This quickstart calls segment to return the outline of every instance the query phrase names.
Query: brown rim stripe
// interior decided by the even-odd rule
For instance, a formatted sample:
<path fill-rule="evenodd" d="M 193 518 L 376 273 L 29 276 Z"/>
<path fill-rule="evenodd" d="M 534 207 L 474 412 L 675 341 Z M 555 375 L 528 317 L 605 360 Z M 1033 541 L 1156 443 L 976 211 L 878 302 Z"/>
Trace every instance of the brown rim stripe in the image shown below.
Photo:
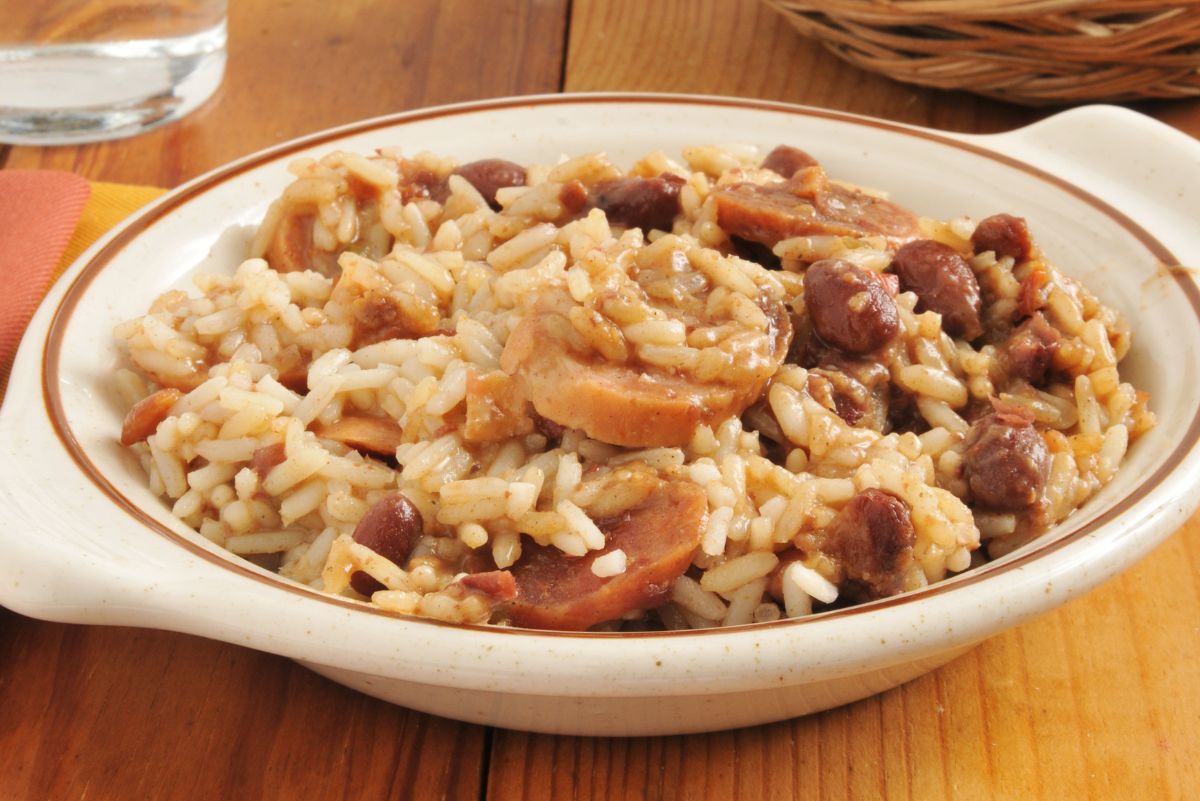
<path fill-rule="evenodd" d="M 349 599 L 327 595 L 276 576 L 256 572 L 232 556 L 219 555 L 163 525 L 124 496 L 91 461 L 68 425 L 58 386 L 61 352 L 67 323 L 89 285 L 117 254 L 160 218 L 226 180 L 297 151 L 398 124 L 524 106 L 609 103 L 675 104 L 739 108 L 826 119 L 918 138 L 971 153 L 1033 176 L 1096 208 L 1139 241 L 1163 266 L 1178 267 L 1178 259 L 1148 232 L 1108 203 L 1041 169 L 985 148 L 921 129 L 845 113 L 760 100 L 686 95 L 624 94 L 566 95 L 503 98 L 399 113 L 304 137 L 260 152 L 200 178 L 193 184 L 172 193 L 126 222 L 71 283 L 52 318 L 43 351 L 43 398 L 51 424 L 66 451 L 91 481 L 138 522 L 203 559 L 274 588 L 327 603 L 415 623 L 497 634 L 566 637 L 680 637 L 710 635 L 742 630 L 799 626 L 836 617 L 847 617 L 918 600 L 990 578 L 1077 541 L 1125 512 L 1173 472 L 1200 437 L 1200 407 L 1196 411 L 1179 444 L 1153 474 L 1122 500 L 1086 525 L 1067 530 L 1011 561 L 981 567 L 903 595 L 807 617 L 718 629 L 660 632 L 563 632 L 469 624 L 451 624 L 425 618 L 399 615 Z M 1200 322 L 1200 289 L 1179 270 L 1169 270 Z"/>

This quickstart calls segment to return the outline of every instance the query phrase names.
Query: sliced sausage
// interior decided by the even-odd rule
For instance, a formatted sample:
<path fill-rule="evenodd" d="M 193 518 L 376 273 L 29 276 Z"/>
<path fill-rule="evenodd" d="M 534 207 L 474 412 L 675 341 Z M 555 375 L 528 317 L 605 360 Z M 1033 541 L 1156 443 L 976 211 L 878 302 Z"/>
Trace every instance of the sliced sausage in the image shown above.
<path fill-rule="evenodd" d="M 887 200 L 860 190 L 827 181 L 821 167 L 813 166 L 800 169 L 785 183 L 765 185 L 739 183 L 716 188 L 711 195 L 716 199 L 718 225 L 729 234 L 772 247 L 780 241 L 794 236 L 827 235 L 856 237 L 882 235 L 895 245 L 911 240 L 918 234 L 918 218 L 910 212 Z"/>
<path fill-rule="evenodd" d="M 1058 349 L 1062 338 L 1060 332 L 1049 323 L 1041 312 L 1037 312 L 1017 328 L 1003 344 L 1001 360 L 1009 377 L 1023 379 L 1034 385 L 1040 385 L 1044 383 L 1052 366 L 1054 356 Z"/>
<path fill-rule="evenodd" d="M 993 251 L 997 258 L 1012 257 L 1017 264 L 1029 259 L 1033 249 L 1032 238 L 1024 219 L 1007 214 L 998 214 L 985 218 L 979 222 L 971 238 L 975 252 Z"/>
<path fill-rule="evenodd" d="M 396 493 L 384 497 L 374 504 L 359 521 L 352 536 L 354 541 L 366 547 L 397 565 L 403 565 L 412 552 L 423 532 L 423 518 L 416 506 L 404 494 Z M 384 589 L 384 585 L 363 571 L 357 571 L 351 575 L 351 585 L 357 592 L 368 597 L 375 592 Z"/>
<path fill-rule="evenodd" d="M 915 292 L 919 299 L 917 310 L 938 312 L 942 317 L 943 329 L 953 336 L 973 340 L 983 333 L 981 318 L 982 301 L 978 282 L 969 265 L 952 247 L 933 240 L 918 240 L 904 245 L 895 253 L 892 268 L 899 275 L 902 289 Z"/>
<path fill-rule="evenodd" d="M 527 178 L 526 170 L 523 166 L 507 160 L 493 158 L 480 160 L 461 165 L 452 172 L 468 181 L 484 198 L 494 210 L 500 210 L 500 205 L 496 199 L 497 191 L 503 188 L 525 186 Z"/>
<path fill-rule="evenodd" d="M 653 178 L 622 177 L 597 183 L 591 188 L 588 201 L 589 207 L 603 209 L 610 223 L 628 228 L 638 227 L 646 231 L 656 229 L 668 232 L 672 230 L 674 220 L 680 211 L 679 193 L 685 182 L 683 178 L 673 174 L 665 173 Z"/>
<path fill-rule="evenodd" d="M 826 530 L 822 549 L 839 562 L 851 594 L 874 598 L 886 597 L 903 591 L 906 571 L 912 565 L 915 533 L 908 504 L 899 497 L 880 489 L 866 489 L 849 501 Z"/>
<path fill-rule="evenodd" d="M 184 396 L 180 389 L 170 388 L 160 389 L 139 401 L 129 411 L 123 421 L 120 444 L 127 447 L 144 440 L 154 433 L 161 422 L 167 417 L 172 406 Z"/>
<path fill-rule="evenodd" d="M 348 415 L 331 424 L 319 424 L 313 427 L 314 432 L 318 437 L 337 441 L 356 450 L 387 458 L 393 458 L 399 445 L 403 443 L 403 431 L 399 424 L 391 418 Z"/>
<path fill-rule="evenodd" d="M 761 166 L 778 174 L 785 178 L 790 178 L 801 169 L 809 167 L 818 166 L 817 160 L 803 150 L 787 145 L 778 145 L 764 159 Z"/>
<path fill-rule="evenodd" d="M 899 330 L 899 320 L 895 303 L 876 274 L 843 260 L 826 259 L 813 263 L 806 271 L 804 277 L 804 303 L 816 334 L 825 342 L 847 353 L 864 354 L 877 350 L 892 340 Z"/>
<path fill-rule="evenodd" d="M 605 549 L 573 558 L 550 546 L 524 545 L 521 559 L 511 569 L 517 585 L 517 596 L 509 611 L 513 624 L 542 629 L 581 630 L 618 618 L 630 611 L 657 607 L 667 600 L 673 582 L 689 565 L 702 536 L 708 506 L 705 494 L 698 486 L 686 481 L 666 481 L 640 505 L 612 519 L 596 521 L 606 538 Z M 626 554 L 626 571 L 618 575 L 601 578 L 591 571 L 593 560 L 618 548 Z"/>
<path fill-rule="evenodd" d="M 768 302 L 766 312 L 773 328 L 765 335 L 763 349 L 755 357 L 764 360 L 758 379 L 729 384 L 718 379 L 704 383 L 687 374 L 652 366 L 607 361 L 597 353 L 578 353 L 556 333 L 562 312 L 547 299 L 545 304 L 537 304 L 510 335 L 501 356 L 501 369 L 519 379 L 522 389 L 539 415 L 559 425 L 583 430 L 594 440 L 629 447 L 685 446 L 701 423 L 716 424 L 745 410 L 759 395 L 787 352 L 791 339 L 791 326 L 781 303 Z"/>
<path fill-rule="evenodd" d="M 1030 418 L 1018 412 L 1006 410 L 992 413 L 974 423 L 964 442 L 963 471 L 975 500 L 982 506 L 998 510 L 1020 512 L 1039 503 L 1049 474 L 1050 456 L 1043 437 L 1034 427 Z"/>

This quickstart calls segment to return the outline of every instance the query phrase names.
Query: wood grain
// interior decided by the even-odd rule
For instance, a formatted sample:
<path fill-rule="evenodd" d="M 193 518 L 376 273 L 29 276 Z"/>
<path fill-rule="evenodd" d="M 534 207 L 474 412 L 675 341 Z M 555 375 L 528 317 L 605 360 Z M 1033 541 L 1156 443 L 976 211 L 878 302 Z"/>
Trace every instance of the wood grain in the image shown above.
<path fill-rule="evenodd" d="M 682 799 L 963 799 L 1192 799 L 1200 786 L 1200 688 L 1196 666 L 1200 663 L 1198 559 L 1200 520 L 1199 516 L 1126 574 L 1052 613 L 992 639 L 947 666 L 893 690 L 835 710 L 773 725 L 705 735 L 640 739 L 567 738 L 497 731 L 492 748 L 487 798 L 491 801 Z"/>
<path fill-rule="evenodd" d="M 963 93 L 939 92 L 907 85 L 845 65 L 817 43 L 800 37 L 782 17 L 759 0 L 694 0 L 690 2 L 643 2 L 639 0 L 574 0 L 564 87 L 566 91 L 630 90 L 686 92 L 757 97 L 837 109 L 950 130 L 993 132 L 1023 125 L 1048 112 L 1024 109 Z"/>
<path fill-rule="evenodd" d="M 486 739 L 485 729 L 393 708 L 332 684 L 283 659 L 198 638 L 144 630 L 56 625 L 32 621 L 0 610 L 0 778 L 0 796 L 6 799 L 125 798 L 179 798 L 462 799 L 477 798 Z"/>

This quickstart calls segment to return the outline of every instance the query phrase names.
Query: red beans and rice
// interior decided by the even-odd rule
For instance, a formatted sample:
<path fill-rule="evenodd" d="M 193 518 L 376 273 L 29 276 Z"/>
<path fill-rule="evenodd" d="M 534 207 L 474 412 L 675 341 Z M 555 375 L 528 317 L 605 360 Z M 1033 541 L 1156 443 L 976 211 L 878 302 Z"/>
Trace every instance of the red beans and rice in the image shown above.
<path fill-rule="evenodd" d="M 1144 396 L 1119 378 L 1131 333 L 1116 313 L 1048 262 L 1022 219 L 1009 215 L 940 221 L 919 218 L 876 192 L 836 182 L 805 152 L 783 145 L 766 155 L 701 146 L 685 149 L 682 164 L 654 152 L 623 172 L 599 153 L 528 167 L 494 159 L 462 165 L 430 155 L 336 153 L 291 165 L 295 178 L 266 214 L 250 257 L 231 275 L 196 275 L 198 293 L 170 292 L 115 332 L 130 361 L 117 380 L 131 407 L 120 438 L 141 460 L 153 489 L 200 535 L 291 580 L 393 611 L 451 621 L 568 629 L 679 629 L 769 621 L 913 590 L 1019 547 L 1067 516 L 1113 476 L 1131 441 L 1154 424 Z"/>

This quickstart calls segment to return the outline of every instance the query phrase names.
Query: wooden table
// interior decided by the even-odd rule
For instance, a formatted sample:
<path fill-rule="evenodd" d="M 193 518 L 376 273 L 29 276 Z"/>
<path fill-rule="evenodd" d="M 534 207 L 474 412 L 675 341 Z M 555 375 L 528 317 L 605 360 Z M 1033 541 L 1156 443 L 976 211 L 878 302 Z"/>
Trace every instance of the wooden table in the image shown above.
<path fill-rule="evenodd" d="M 481 798 L 500 799 L 820 798 L 957 799 L 1195 798 L 1200 792 L 1200 520 L 1195 519 L 1135 568 L 1080 600 L 984 644 L 940 670 L 887 693 L 829 712 L 768 726 L 711 735 L 630 740 L 553 737 L 482 728 L 388 706 L 328 682 L 282 658 L 193 637 L 153 631 L 48 624 L 0 610 L 0 801 L 63 799 Z M 437 103 L 534 92 L 644 90 L 743 95 L 818 105 L 951 130 L 988 132 L 1023 125 L 1045 114 L 960 94 L 920 90 L 850 68 L 801 38 L 755 0 L 437 0 L 317 2 L 313 0 L 235 0 L 227 78 L 212 103 L 184 121 L 132 140 L 84 147 L 0 149 L 3 168 L 59 168 L 95 179 L 172 186 L 225 161 L 298 135 L 357 119 Z M 1159 102 L 1138 109 L 1200 136 L 1200 102 Z"/>

